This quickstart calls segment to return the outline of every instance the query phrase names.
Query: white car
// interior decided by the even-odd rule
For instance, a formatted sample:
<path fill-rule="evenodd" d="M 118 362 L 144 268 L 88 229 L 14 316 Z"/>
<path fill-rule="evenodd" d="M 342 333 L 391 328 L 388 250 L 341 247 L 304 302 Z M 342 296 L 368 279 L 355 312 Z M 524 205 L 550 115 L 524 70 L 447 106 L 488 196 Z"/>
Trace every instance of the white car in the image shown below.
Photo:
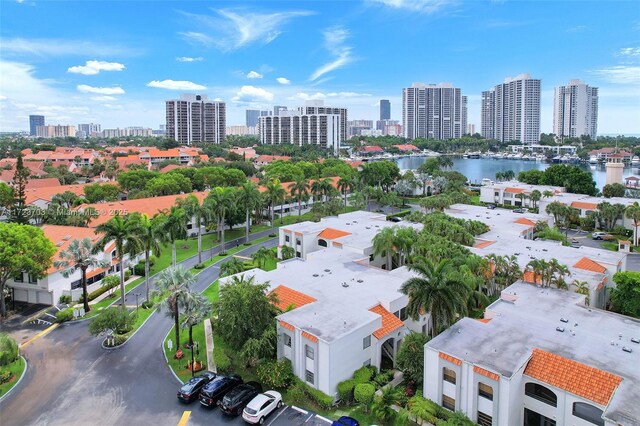
<path fill-rule="evenodd" d="M 282 406 L 282 398 L 280 393 L 272 390 L 270 390 L 263 393 L 259 394 L 247 404 L 243 411 L 242 417 L 247 423 L 254 424 L 258 424 L 262 425 L 264 422 L 266 417 L 274 411 Z"/>

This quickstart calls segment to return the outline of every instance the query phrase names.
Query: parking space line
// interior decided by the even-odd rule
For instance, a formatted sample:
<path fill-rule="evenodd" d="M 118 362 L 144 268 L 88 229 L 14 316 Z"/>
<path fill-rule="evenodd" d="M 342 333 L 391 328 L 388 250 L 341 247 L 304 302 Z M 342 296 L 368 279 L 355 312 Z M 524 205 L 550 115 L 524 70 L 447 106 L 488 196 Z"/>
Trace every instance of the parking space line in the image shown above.
<path fill-rule="evenodd" d="M 326 422 L 330 424 L 332 423 L 332 421 L 324 417 L 317 414 L 316 413 L 316 418 Z"/>
<path fill-rule="evenodd" d="M 307 423 L 310 419 L 314 417 L 314 414 L 311 414 L 305 421 L 304 423 Z"/>
<path fill-rule="evenodd" d="M 44 336 L 55 329 L 55 328 L 59 326 L 59 323 L 56 323 L 42 331 L 38 333 L 34 336 L 29 339 L 25 342 L 20 345 L 20 349 L 21 348 L 27 347 L 26 346 L 39 338 Z"/>
<path fill-rule="evenodd" d="M 184 411 L 180 420 L 177 426 L 185 426 L 187 423 L 191 414 L 191 411 Z"/>
<path fill-rule="evenodd" d="M 283 405 L 283 406 L 279 413 L 268 422 L 270 423 L 267 423 L 267 426 L 271 425 L 275 420 L 287 410 L 287 406 L 285 405 Z"/>

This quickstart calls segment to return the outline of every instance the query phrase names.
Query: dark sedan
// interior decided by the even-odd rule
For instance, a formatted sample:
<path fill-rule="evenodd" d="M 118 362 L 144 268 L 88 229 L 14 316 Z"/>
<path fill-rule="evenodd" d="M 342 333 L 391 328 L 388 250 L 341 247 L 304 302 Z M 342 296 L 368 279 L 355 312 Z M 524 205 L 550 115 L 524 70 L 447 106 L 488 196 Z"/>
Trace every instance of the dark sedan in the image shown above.
<path fill-rule="evenodd" d="M 359 426 L 359 422 L 351 417 L 343 416 L 337 420 L 332 423 L 332 426 Z"/>
<path fill-rule="evenodd" d="M 227 376 L 223 375 L 218 375 L 217 377 L 205 385 L 200 392 L 199 400 L 202 405 L 209 407 L 213 406 L 228 392 L 235 387 L 243 383 L 243 381 L 241 377 L 237 375 L 231 375 Z"/>
<path fill-rule="evenodd" d="M 181 387 L 177 394 L 178 399 L 186 403 L 190 403 L 197 399 L 200 391 L 204 386 L 216 377 L 216 373 L 205 372 L 202 374 L 192 378 L 186 383 Z"/>
<path fill-rule="evenodd" d="M 235 387 L 225 395 L 222 399 L 218 401 L 218 404 L 224 413 L 230 415 L 237 415 L 241 414 L 246 405 L 257 395 L 262 392 L 262 388 L 260 384 L 256 382 L 248 382 L 243 384 L 242 384 Z"/>

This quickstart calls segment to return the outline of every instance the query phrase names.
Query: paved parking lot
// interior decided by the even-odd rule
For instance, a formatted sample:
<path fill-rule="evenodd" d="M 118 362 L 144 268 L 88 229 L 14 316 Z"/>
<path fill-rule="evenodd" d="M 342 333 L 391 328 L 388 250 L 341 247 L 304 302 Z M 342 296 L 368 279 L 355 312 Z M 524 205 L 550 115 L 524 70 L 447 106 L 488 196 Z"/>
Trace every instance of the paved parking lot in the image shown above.
<path fill-rule="evenodd" d="M 235 425 L 246 425 L 241 416 L 235 417 L 226 416 L 218 407 L 210 409 L 197 402 L 189 404 L 184 404 L 176 399 L 176 419 L 179 419 L 184 411 L 192 411 L 187 426 L 198 425 L 224 424 Z M 332 421 L 326 420 L 314 413 L 305 410 L 297 409 L 287 406 L 285 406 L 273 412 L 265 421 L 264 426 L 329 426 Z"/>

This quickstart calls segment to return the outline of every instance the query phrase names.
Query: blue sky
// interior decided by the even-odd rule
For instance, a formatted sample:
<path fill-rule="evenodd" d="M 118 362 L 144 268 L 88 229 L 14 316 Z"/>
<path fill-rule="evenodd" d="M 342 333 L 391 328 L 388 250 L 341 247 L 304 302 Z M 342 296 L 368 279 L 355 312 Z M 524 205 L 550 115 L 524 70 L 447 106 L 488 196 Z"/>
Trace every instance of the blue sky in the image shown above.
<path fill-rule="evenodd" d="M 299 106 L 307 99 L 325 99 L 324 103 L 349 107 L 349 119 L 377 119 L 378 99 L 386 98 L 392 101 L 392 118 L 401 119 L 401 90 L 413 82 L 452 82 L 469 97 L 469 122 L 480 126 L 480 92 L 502 82 L 505 77 L 525 73 L 542 80 L 542 132 L 552 131 L 553 88 L 575 77 L 600 88 L 599 133 L 640 133 L 640 2 L 618 1 L 403 0 L 242 2 L 186 1 L 75 1 L 1 0 L 0 25 L 0 131 L 28 130 L 28 114 L 43 113 L 49 124 L 101 123 L 104 129 L 136 125 L 157 128 L 164 120 L 164 101 L 186 92 L 205 94 L 228 102 L 228 124 L 244 124 L 244 109 L 277 105 Z"/>

